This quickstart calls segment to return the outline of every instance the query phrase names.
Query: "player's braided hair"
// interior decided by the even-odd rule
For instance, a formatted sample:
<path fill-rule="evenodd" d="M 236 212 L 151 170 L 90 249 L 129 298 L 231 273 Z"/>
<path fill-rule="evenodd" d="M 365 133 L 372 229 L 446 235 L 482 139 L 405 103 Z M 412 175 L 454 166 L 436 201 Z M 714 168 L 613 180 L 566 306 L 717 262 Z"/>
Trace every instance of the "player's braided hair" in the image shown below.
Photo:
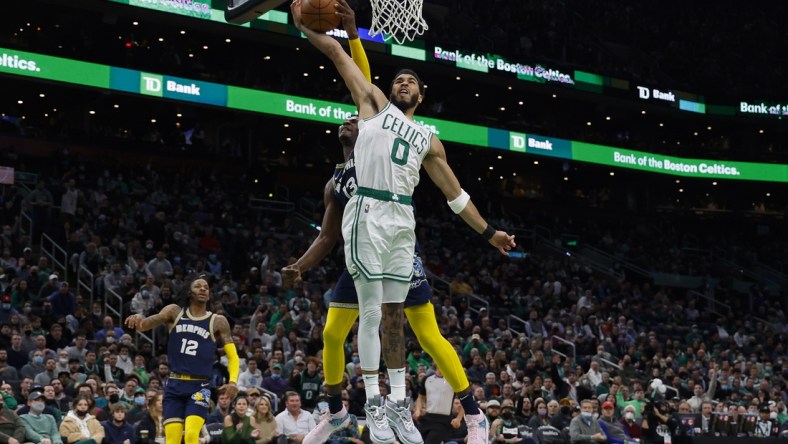
<path fill-rule="evenodd" d="M 192 286 L 195 281 L 202 279 L 207 281 L 209 285 L 212 285 L 213 275 L 206 273 L 201 273 L 192 279 L 187 283 L 183 287 L 180 294 L 179 299 L 179 305 L 185 308 L 189 307 L 193 293 L 192 292 Z"/>

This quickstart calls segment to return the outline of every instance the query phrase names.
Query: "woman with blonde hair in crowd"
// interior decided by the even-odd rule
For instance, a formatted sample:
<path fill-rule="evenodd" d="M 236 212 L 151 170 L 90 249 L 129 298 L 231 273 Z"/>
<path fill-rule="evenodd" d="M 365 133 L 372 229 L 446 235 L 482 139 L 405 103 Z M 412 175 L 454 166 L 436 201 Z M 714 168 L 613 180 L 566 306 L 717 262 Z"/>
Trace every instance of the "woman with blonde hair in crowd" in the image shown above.
<path fill-rule="evenodd" d="M 260 396 L 255 404 L 252 417 L 254 418 L 256 428 L 259 432 L 259 436 L 255 444 L 268 444 L 276 441 L 277 432 L 276 431 L 276 423 L 270 399 L 266 396 Z"/>
<path fill-rule="evenodd" d="M 148 411 L 135 426 L 135 434 L 137 444 L 154 444 L 152 443 L 165 444 L 164 428 L 162 416 L 163 411 L 162 402 L 164 393 L 160 392 L 155 396 L 151 397 L 147 402 L 148 406 Z"/>

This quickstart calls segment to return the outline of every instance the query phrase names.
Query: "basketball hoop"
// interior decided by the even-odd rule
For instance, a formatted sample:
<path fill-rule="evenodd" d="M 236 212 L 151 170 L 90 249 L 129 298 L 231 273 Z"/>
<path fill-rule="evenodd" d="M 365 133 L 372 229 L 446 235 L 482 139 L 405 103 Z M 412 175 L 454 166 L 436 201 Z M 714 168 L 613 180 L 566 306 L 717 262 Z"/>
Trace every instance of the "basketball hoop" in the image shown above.
<path fill-rule="evenodd" d="M 417 35 L 421 35 L 428 29 L 428 25 L 422 16 L 423 0 L 371 0 L 373 12 L 372 22 L 369 33 L 372 37 L 383 32 L 384 41 L 392 38 L 400 44 L 407 40 L 412 41 Z"/>

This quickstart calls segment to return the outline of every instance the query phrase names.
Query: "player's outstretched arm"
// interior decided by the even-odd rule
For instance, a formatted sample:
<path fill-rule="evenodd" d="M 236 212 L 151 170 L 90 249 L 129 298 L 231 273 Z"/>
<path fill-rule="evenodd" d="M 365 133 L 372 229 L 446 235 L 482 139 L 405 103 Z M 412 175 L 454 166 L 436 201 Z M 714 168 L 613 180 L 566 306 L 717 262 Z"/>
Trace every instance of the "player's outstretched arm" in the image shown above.
<path fill-rule="evenodd" d="M 328 181 L 324 189 L 324 203 L 325 209 L 320 232 L 308 249 L 296 262 L 283 268 L 281 273 L 284 280 L 289 283 L 300 277 L 300 274 L 312 268 L 316 265 L 331 252 L 337 242 L 341 237 L 341 231 L 342 209 L 334 197 L 333 192 L 334 179 Z"/>
<path fill-rule="evenodd" d="M 159 313 L 146 317 L 140 314 L 134 314 L 127 317 L 124 324 L 129 328 L 135 329 L 139 331 L 147 331 L 165 323 L 169 324 L 174 322 L 181 309 L 181 307 L 175 304 L 170 304 L 162 309 Z"/>
<path fill-rule="evenodd" d="M 430 178 L 443 193 L 447 199 L 449 205 L 455 213 L 459 215 L 471 228 L 484 237 L 492 245 L 505 255 L 515 246 L 514 236 L 502 231 L 493 229 L 480 214 L 467 193 L 461 188 L 458 180 L 448 164 L 444 147 L 438 138 L 433 135 L 431 144 L 430 151 L 423 161 L 423 165 Z"/>
<path fill-rule="evenodd" d="M 351 94 L 355 103 L 359 108 L 359 115 L 363 118 L 374 115 L 383 107 L 387 100 L 386 96 L 376 87 L 367 81 L 362 72 L 338 42 L 333 37 L 313 31 L 304 26 L 301 20 L 301 6 L 302 0 L 294 0 L 291 5 L 291 11 L 295 26 L 306 35 L 310 42 L 330 59 L 339 72 Z"/>
<path fill-rule="evenodd" d="M 214 322 L 214 334 L 217 340 L 224 343 L 223 349 L 228 359 L 228 364 L 229 382 L 222 387 L 230 398 L 234 398 L 238 391 L 236 384 L 237 383 L 240 370 L 240 360 L 233 340 L 229 323 L 223 315 L 216 315 Z"/>

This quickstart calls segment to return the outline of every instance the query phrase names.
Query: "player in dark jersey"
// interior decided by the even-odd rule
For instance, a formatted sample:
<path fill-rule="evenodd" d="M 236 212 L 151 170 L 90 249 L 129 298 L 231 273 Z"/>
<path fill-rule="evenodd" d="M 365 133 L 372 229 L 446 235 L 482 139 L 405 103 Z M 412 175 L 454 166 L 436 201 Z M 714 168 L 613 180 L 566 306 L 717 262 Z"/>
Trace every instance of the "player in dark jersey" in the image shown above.
<path fill-rule="evenodd" d="M 180 444 L 183 436 L 184 444 L 198 444 L 200 432 L 208 412 L 211 391 L 210 374 L 216 358 L 217 343 L 224 342 L 223 349 L 228 358 L 229 383 L 222 387 L 231 398 L 237 393 L 236 383 L 239 371 L 239 358 L 231 336 L 229 324 L 225 317 L 208 311 L 207 304 L 210 300 L 210 288 L 206 279 L 198 277 L 188 287 L 185 307 L 172 304 L 165 307 L 158 313 L 148 317 L 138 314 L 129 316 L 124 323 L 129 327 L 142 331 L 146 331 L 166 323 L 170 333 L 168 341 L 168 360 L 171 372 L 164 394 L 163 410 L 166 444 Z"/>
<path fill-rule="evenodd" d="M 433 357 L 447 380 L 462 401 L 468 422 L 473 421 L 485 430 L 475 435 L 479 439 L 469 440 L 470 444 L 486 443 L 488 424 L 471 393 L 470 385 L 464 370 L 454 349 L 440 333 L 431 299 L 431 290 L 418 254 L 414 257 L 414 270 L 409 292 L 405 304 L 405 313 L 423 349 Z M 338 281 L 333 293 L 324 330 L 324 372 L 330 412 L 304 440 L 304 444 L 318 443 L 325 434 L 346 426 L 347 412 L 341 404 L 341 385 L 344 368 L 344 342 L 358 316 L 358 301 L 355 287 L 348 271 L 344 270 Z M 330 253 L 342 236 L 340 232 L 343 207 L 355 190 L 355 170 L 352 153 L 358 131 L 358 119 L 354 116 L 345 121 L 339 128 L 339 138 L 346 161 L 336 166 L 334 174 L 324 188 L 324 200 L 325 210 L 319 235 L 304 254 L 293 264 L 282 269 L 283 278 L 290 282 L 300 279 L 300 273 L 312 268 Z M 474 418 L 473 411 L 480 418 Z"/>

